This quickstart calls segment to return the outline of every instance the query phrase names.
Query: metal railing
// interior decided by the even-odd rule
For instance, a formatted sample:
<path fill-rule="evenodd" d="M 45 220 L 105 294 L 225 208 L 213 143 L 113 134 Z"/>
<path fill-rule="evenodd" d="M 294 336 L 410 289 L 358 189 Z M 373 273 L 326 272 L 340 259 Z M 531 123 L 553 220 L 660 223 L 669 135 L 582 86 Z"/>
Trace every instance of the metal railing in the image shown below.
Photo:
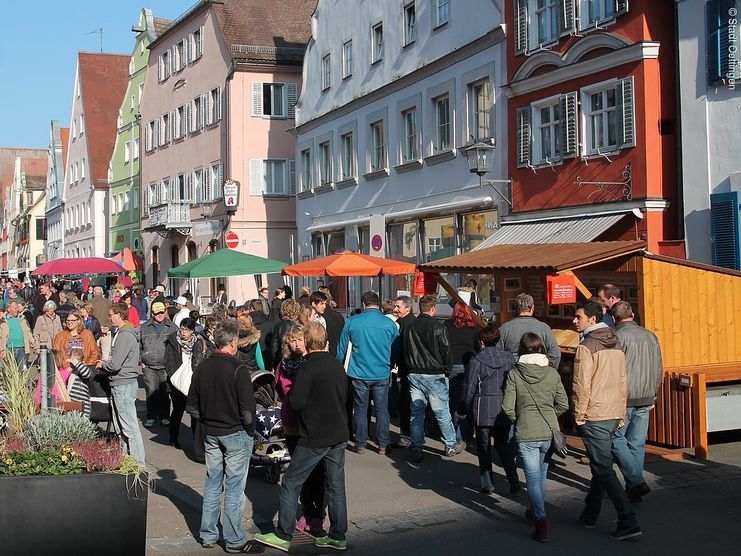
<path fill-rule="evenodd" d="M 181 228 L 191 226 L 191 201 L 172 200 L 164 204 L 148 207 L 149 221 L 149 227 Z"/>

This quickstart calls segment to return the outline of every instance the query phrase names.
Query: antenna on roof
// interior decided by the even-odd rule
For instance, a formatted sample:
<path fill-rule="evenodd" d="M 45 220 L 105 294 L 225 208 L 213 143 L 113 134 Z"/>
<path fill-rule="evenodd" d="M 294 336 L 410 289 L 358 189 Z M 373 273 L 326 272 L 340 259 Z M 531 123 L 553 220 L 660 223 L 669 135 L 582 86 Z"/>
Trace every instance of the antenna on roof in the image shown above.
<path fill-rule="evenodd" d="M 102 54 L 103 50 L 103 31 L 102 27 L 98 27 L 100 28 L 94 29 L 93 31 L 83 34 L 86 35 L 95 34 L 99 34 L 100 46 L 100 51 Z"/>

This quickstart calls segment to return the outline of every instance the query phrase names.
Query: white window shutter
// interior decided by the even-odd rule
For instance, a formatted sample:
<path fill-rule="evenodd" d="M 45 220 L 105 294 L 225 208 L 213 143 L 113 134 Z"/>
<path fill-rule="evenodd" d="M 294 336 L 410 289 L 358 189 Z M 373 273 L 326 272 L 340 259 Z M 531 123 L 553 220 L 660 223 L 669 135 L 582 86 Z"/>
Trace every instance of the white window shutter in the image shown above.
<path fill-rule="evenodd" d="M 204 107 L 206 118 L 205 125 L 209 125 L 213 123 L 210 103 L 210 93 L 205 93 L 202 98 L 202 103 Z"/>
<path fill-rule="evenodd" d="M 191 175 L 194 203 L 197 204 L 201 202 L 203 198 L 202 195 L 202 182 L 201 187 L 197 187 L 196 180 L 196 171 L 193 171 Z M 203 176 L 203 171 L 201 175 Z"/>
<path fill-rule="evenodd" d="M 571 92 L 560 96 L 561 126 L 562 137 L 561 144 L 562 158 L 573 158 L 577 156 L 579 150 L 578 115 L 578 97 L 576 92 Z"/>
<path fill-rule="evenodd" d="M 222 89 L 219 87 L 217 90 L 217 100 L 216 119 L 217 121 L 221 121 L 222 117 Z"/>
<path fill-rule="evenodd" d="M 188 37 L 188 49 L 189 53 L 188 60 L 190 64 L 195 60 L 196 50 L 195 36 L 192 32 Z"/>
<path fill-rule="evenodd" d="M 183 58 L 181 61 L 181 67 L 185 67 L 188 63 L 189 59 L 189 41 L 186 37 L 182 42 L 183 48 Z"/>
<path fill-rule="evenodd" d="M 515 0 L 515 54 L 523 54 L 527 53 L 528 39 L 527 2 L 527 0 Z"/>
<path fill-rule="evenodd" d="M 629 0 L 615 0 L 615 4 L 614 9 L 615 16 L 619 16 L 624 14 L 628 12 L 629 6 Z"/>
<path fill-rule="evenodd" d="M 169 127 L 169 133 L 168 142 L 172 140 L 174 132 L 175 126 L 175 118 L 176 110 L 172 110 L 174 111 L 170 111 L 170 115 L 168 119 Z"/>
<path fill-rule="evenodd" d="M 262 195 L 264 188 L 263 165 L 263 161 L 259 159 L 249 159 L 249 177 L 250 175 L 249 191 L 251 196 L 258 196 Z"/>
<path fill-rule="evenodd" d="M 160 140 L 160 118 L 157 118 L 154 122 L 154 127 L 153 125 L 154 130 L 153 137 L 153 148 L 159 147 L 161 143 Z"/>
<path fill-rule="evenodd" d="M 182 113 L 183 114 L 181 124 L 181 137 L 185 137 L 189 128 L 189 104 L 185 104 L 183 108 Z"/>
<path fill-rule="evenodd" d="M 531 164 L 531 112 L 530 105 L 522 108 L 517 109 L 516 114 L 517 138 L 517 167 L 524 167 Z"/>
<path fill-rule="evenodd" d="M 211 167 L 205 167 L 203 174 L 203 183 L 202 188 L 203 192 L 202 196 L 204 201 L 210 201 L 213 199 L 211 193 L 212 190 L 211 185 Z"/>
<path fill-rule="evenodd" d="M 195 124 L 193 108 L 193 102 L 192 100 L 187 103 L 188 121 L 188 128 L 189 132 L 194 132 L 196 128 L 194 124 Z"/>
<path fill-rule="evenodd" d="M 163 58 L 161 54 L 158 59 L 158 79 L 160 82 L 163 81 L 164 77 L 164 69 Z"/>
<path fill-rule="evenodd" d="M 261 117 L 263 114 L 263 82 L 252 82 L 252 104 L 251 117 Z"/>
<path fill-rule="evenodd" d="M 200 26 L 199 39 L 199 48 L 198 53 L 199 51 L 199 57 L 203 54 L 204 48 L 204 26 Z"/>
<path fill-rule="evenodd" d="M 634 88 L 633 77 L 631 76 L 619 81 L 617 86 L 618 110 L 618 120 L 620 134 L 619 139 L 622 147 L 632 147 L 636 146 L 635 127 L 634 98 Z"/>
<path fill-rule="evenodd" d="M 297 100 L 297 85 L 294 83 L 289 83 L 284 87 L 287 92 L 286 97 L 286 101 L 288 109 L 288 118 L 295 118 L 295 107 Z"/>
<path fill-rule="evenodd" d="M 203 94 L 200 98 L 199 114 L 198 129 L 202 129 L 204 127 L 205 115 L 205 105 L 204 96 Z"/>
<path fill-rule="evenodd" d="M 216 183 L 215 192 L 215 199 L 223 199 L 223 184 L 224 180 L 223 171 L 223 164 L 220 163 L 218 166 L 218 178 Z"/>
<path fill-rule="evenodd" d="M 574 34 L 576 31 L 576 0 L 560 0 L 557 4 L 559 19 L 559 28 L 561 36 Z"/>
<path fill-rule="evenodd" d="M 288 193 L 292 196 L 296 194 L 296 165 L 295 160 L 290 160 L 288 163 L 289 174 L 288 185 Z"/>

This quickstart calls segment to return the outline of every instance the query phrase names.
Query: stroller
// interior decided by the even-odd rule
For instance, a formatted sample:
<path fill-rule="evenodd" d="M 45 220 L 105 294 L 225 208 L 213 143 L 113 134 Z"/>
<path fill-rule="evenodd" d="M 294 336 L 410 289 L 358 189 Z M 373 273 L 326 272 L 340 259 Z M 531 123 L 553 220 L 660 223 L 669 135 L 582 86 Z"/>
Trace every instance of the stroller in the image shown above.
<path fill-rule="evenodd" d="M 285 440 L 281 418 L 281 405 L 277 398 L 275 387 L 275 379 L 273 373 L 265 369 L 251 372 L 251 377 L 257 406 L 256 417 L 255 441 L 251 458 L 251 464 L 265 467 L 265 476 L 270 483 L 277 484 L 286 464 L 290 461 L 290 457 Z"/>

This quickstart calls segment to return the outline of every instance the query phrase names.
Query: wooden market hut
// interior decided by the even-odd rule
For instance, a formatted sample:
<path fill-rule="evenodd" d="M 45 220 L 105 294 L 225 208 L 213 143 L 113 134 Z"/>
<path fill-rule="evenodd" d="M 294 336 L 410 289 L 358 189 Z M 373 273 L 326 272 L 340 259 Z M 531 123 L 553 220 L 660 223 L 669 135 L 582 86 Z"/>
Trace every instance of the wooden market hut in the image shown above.
<path fill-rule="evenodd" d="M 673 448 L 694 448 L 698 457 L 707 458 L 707 431 L 741 428 L 741 395 L 740 388 L 734 389 L 732 382 L 741 383 L 741 272 L 647 252 L 646 242 L 628 241 L 580 243 L 499 245 L 420 265 L 421 271 L 439 274 L 454 273 L 478 275 L 479 287 L 488 292 L 496 322 L 504 322 L 516 316 L 512 301 L 521 291 L 531 294 L 536 300 L 536 316 L 547 322 L 555 329 L 573 329 L 574 305 L 548 305 L 546 301 L 546 277 L 550 275 L 572 275 L 583 300 L 595 294 L 598 287 L 605 283 L 616 284 L 640 316 L 641 324 L 656 334 L 661 344 L 665 376 L 650 423 L 648 441 Z M 729 388 L 723 392 L 716 392 L 717 388 Z"/>

